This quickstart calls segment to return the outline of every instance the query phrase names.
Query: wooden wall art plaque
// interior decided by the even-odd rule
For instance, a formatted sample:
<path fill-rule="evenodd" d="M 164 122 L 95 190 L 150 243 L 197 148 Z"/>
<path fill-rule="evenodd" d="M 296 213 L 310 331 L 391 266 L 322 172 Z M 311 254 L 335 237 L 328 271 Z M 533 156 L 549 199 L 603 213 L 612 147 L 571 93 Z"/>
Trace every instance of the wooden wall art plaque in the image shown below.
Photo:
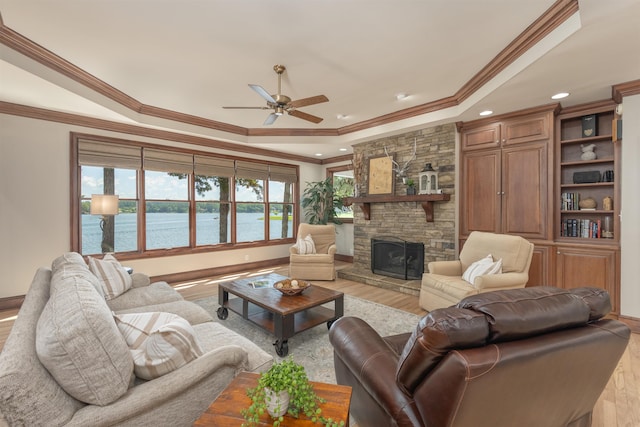
<path fill-rule="evenodd" d="M 386 156 L 369 158 L 368 195 L 393 195 L 394 191 L 393 162 L 393 158 Z"/>

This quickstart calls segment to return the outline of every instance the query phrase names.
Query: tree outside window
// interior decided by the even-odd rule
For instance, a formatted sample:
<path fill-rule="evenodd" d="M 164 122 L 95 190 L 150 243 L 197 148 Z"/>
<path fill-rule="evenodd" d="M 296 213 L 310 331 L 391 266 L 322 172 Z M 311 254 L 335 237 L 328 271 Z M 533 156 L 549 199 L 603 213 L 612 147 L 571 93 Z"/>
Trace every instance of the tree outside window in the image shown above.
<path fill-rule="evenodd" d="M 346 197 L 353 197 L 354 193 L 355 183 L 353 170 L 350 165 L 344 165 L 331 168 L 327 168 L 327 177 L 332 177 L 333 181 L 334 194 L 337 198 L 342 199 Z M 348 206 L 342 206 L 338 215 L 339 220 L 344 223 L 348 223 L 353 221 L 353 205 Z"/>

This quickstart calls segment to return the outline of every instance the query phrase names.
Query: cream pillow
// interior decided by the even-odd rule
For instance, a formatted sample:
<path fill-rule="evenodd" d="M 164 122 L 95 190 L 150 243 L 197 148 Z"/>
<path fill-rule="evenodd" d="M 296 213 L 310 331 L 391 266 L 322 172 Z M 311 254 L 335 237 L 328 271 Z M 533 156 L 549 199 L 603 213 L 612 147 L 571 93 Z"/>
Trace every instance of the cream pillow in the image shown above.
<path fill-rule="evenodd" d="M 295 247 L 297 248 L 298 254 L 315 254 L 316 252 L 315 244 L 310 234 L 309 234 L 304 238 L 298 238 Z"/>
<path fill-rule="evenodd" d="M 463 279 L 473 285 L 476 277 L 484 275 L 495 274 L 502 274 L 502 259 L 494 262 L 493 258 L 491 254 L 484 258 L 471 264 L 466 270 L 463 274 Z"/>
<path fill-rule="evenodd" d="M 125 339 L 133 357 L 134 371 L 137 377 L 149 380 L 162 376 L 184 365 L 200 356 L 204 353 L 201 349 L 196 339 L 194 330 L 188 321 L 175 314 L 160 312 L 151 312 L 114 315 L 118 327 Z"/>
<path fill-rule="evenodd" d="M 54 274 L 51 284 L 52 293 L 37 322 L 35 344 L 37 356 L 41 362 L 65 391 L 76 399 L 85 403 L 103 406 L 114 402 L 127 392 L 133 372 L 133 360 L 127 345 L 115 323 L 105 300 L 89 281 L 75 275 Z"/>
<path fill-rule="evenodd" d="M 132 279 L 130 274 L 121 265 L 113 255 L 107 254 L 100 260 L 89 256 L 89 267 L 92 273 L 97 277 L 104 292 L 105 299 L 108 300 L 118 297 L 132 287 Z"/>

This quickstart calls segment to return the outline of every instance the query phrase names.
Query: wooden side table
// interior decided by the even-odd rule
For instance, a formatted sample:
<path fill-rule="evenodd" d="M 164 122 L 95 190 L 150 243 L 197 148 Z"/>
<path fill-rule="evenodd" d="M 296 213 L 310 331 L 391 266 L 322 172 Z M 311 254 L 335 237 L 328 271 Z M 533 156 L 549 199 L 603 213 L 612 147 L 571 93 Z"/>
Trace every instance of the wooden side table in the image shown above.
<path fill-rule="evenodd" d="M 246 389 L 256 387 L 259 374 L 246 372 L 241 372 L 216 399 L 199 419 L 194 422 L 193 426 L 239 427 L 245 420 L 240 412 L 243 408 L 248 408 L 252 402 L 246 393 Z M 321 405 L 322 415 L 326 418 L 331 418 L 335 420 L 343 420 L 346 427 L 349 427 L 349 410 L 352 391 L 351 387 L 317 382 L 311 382 L 317 395 L 327 401 Z M 282 427 L 316 427 L 320 424 L 313 423 L 303 415 L 298 419 L 285 415 Z M 271 417 L 266 413 L 261 417 L 259 426 L 272 426 Z"/>

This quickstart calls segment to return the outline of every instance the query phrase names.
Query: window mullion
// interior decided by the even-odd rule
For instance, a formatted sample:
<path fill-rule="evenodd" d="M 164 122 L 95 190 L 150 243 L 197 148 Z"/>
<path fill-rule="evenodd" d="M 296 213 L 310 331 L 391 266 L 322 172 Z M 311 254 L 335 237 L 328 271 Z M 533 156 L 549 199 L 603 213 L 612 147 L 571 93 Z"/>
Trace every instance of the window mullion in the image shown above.
<path fill-rule="evenodd" d="M 138 245 L 139 249 L 142 253 L 146 252 L 146 205 L 145 182 L 145 175 L 142 169 L 137 169 L 138 179 Z"/>
<path fill-rule="evenodd" d="M 237 242 L 236 234 L 237 232 L 237 217 L 236 212 L 237 208 L 236 199 L 236 177 L 234 176 L 229 178 L 229 198 L 231 221 L 231 237 L 230 235 L 231 244 L 235 245 Z"/>
<path fill-rule="evenodd" d="M 194 248 L 197 246 L 196 225 L 196 208 L 195 185 L 195 173 L 191 172 L 188 176 L 189 184 L 188 190 L 189 206 L 189 247 Z"/>
<path fill-rule="evenodd" d="M 264 219 L 265 217 L 264 226 L 264 236 L 265 240 L 270 241 L 270 223 L 271 209 L 269 201 L 269 179 L 263 181 L 264 183 L 263 207 L 265 214 Z"/>

